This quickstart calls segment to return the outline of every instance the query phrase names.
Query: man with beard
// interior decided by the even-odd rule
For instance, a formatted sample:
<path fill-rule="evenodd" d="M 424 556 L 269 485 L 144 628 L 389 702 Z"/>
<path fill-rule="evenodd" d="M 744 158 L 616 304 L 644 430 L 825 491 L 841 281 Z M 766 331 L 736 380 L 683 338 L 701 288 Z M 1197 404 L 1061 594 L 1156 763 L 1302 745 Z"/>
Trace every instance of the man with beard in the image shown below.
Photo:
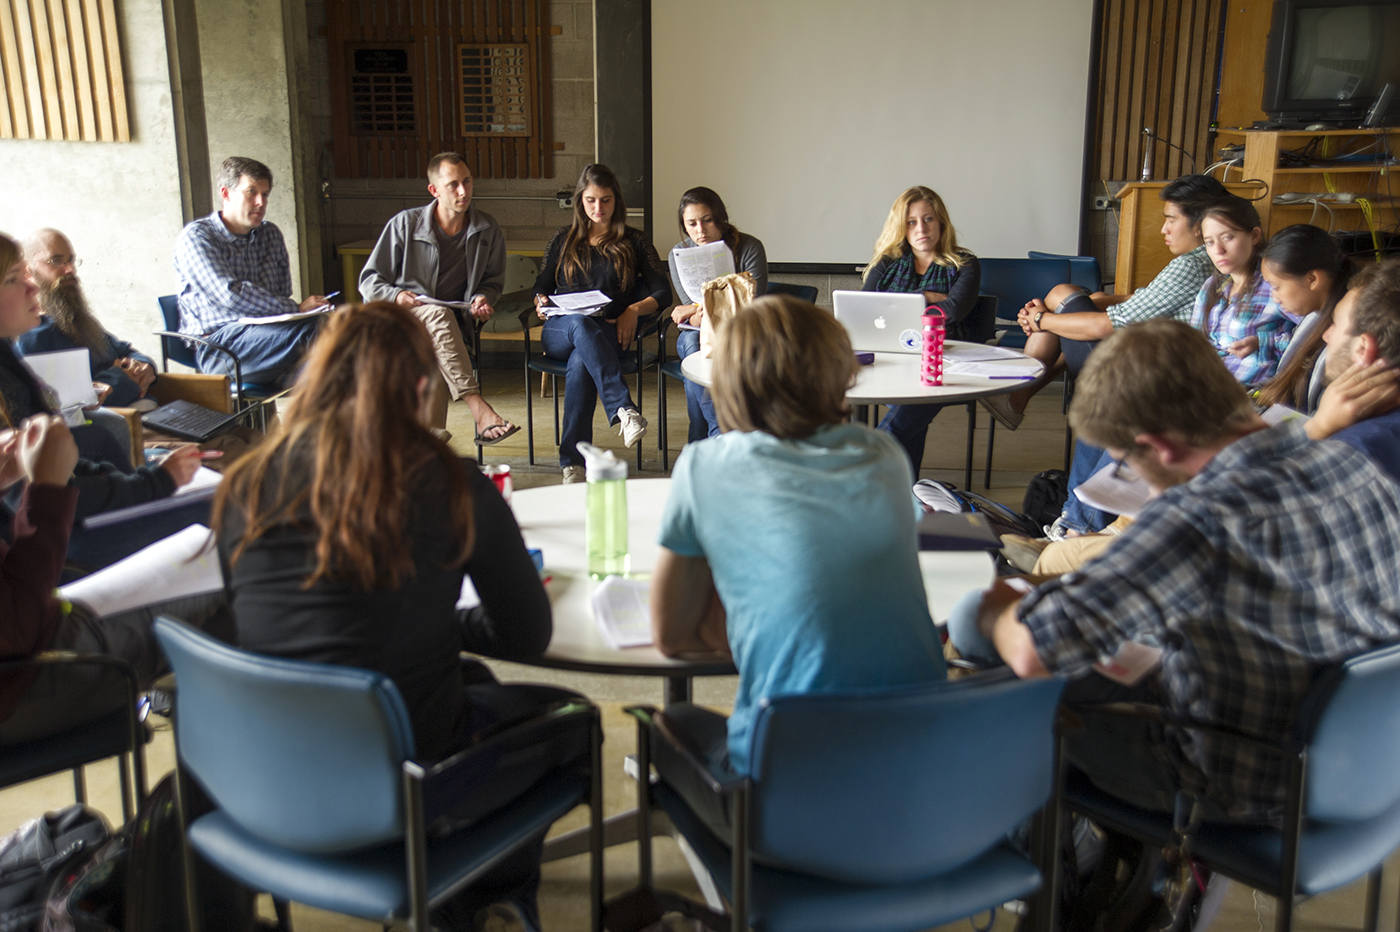
<path fill-rule="evenodd" d="M 16 339 L 18 348 L 24 355 L 82 348 L 89 349 L 92 378 L 102 405 L 148 410 L 156 406 L 154 400 L 145 398 L 146 389 L 157 379 L 154 361 L 104 329 L 89 308 L 77 272 L 80 262 L 69 239 L 58 230 L 45 228 L 37 231 L 25 242 L 25 257 L 31 277 L 39 287 L 39 303 L 44 316 L 39 326 Z"/>

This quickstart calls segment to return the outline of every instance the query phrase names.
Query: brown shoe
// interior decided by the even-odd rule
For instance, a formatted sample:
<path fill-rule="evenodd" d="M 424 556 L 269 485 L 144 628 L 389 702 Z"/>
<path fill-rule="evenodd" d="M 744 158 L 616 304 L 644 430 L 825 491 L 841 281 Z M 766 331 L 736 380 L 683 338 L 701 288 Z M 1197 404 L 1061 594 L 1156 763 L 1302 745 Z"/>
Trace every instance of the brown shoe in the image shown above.
<path fill-rule="evenodd" d="M 1023 572 L 1032 572 L 1041 554 L 1052 542 L 1047 539 L 1034 539 L 1020 535 L 1007 534 L 1001 536 L 1002 547 L 1001 553 L 1013 567 Z"/>
<path fill-rule="evenodd" d="M 1024 413 L 1017 413 L 1011 406 L 1007 395 L 998 395 L 979 399 L 980 405 L 988 411 L 995 419 L 999 423 L 1010 430 L 1016 430 L 1024 417 Z"/>

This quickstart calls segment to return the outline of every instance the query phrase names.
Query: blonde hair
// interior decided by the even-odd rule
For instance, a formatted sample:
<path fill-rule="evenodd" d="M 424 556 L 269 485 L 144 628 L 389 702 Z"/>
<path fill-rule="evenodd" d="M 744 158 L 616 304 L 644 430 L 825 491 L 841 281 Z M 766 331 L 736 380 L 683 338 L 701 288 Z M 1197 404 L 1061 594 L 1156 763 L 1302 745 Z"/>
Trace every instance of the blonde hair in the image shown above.
<path fill-rule="evenodd" d="M 857 366 L 848 334 L 830 313 L 806 301 L 786 295 L 768 295 L 749 303 L 723 326 L 714 356 L 712 396 L 722 430 L 761 431 L 782 439 L 804 439 L 823 426 L 844 421 L 849 411 L 844 397 L 856 375 Z"/>
<path fill-rule="evenodd" d="M 1140 447 L 1135 438 L 1143 434 L 1176 433 L 1193 446 L 1207 446 L 1246 425 L 1255 414 L 1245 389 L 1224 366 L 1215 348 L 1200 331 L 1182 322 L 1159 317 L 1117 330 L 1095 348 L 1077 381 L 1069 413 L 1069 425 L 1091 445 L 1133 452 Z"/>
<path fill-rule="evenodd" d="M 955 230 L 951 222 L 944 202 L 936 192 L 926 186 L 914 186 L 903 192 L 892 205 L 882 230 L 876 242 L 873 255 L 866 272 L 866 276 L 882 258 L 896 259 L 908 252 L 906 226 L 908 213 L 913 204 L 926 201 L 932 208 L 941 226 L 940 236 L 935 248 L 935 264 L 960 269 L 966 260 L 965 253 L 958 245 Z"/>

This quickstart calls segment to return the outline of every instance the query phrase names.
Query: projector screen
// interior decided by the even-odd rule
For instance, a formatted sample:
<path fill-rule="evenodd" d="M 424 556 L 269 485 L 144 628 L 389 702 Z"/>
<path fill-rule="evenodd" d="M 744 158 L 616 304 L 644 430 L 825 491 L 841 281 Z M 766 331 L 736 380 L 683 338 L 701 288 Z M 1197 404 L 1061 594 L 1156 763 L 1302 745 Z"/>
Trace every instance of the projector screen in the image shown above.
<path fill-rule="evenodd" d="M 679 197 L 689 187 L 707 185 L 722 195 L 734 225 L 764 241 L 770 263 L 866 263 L 893 200 L 910 185 L 928 185 L 944 198 L 961 245 L 983 256 L 1023 256 L 1029 250 L 1077 253 L 1093 0 L 732 0 L 652 0 L 653 187 L 656 246 L 663 258 L 679 238 L 674 217 Z"/>

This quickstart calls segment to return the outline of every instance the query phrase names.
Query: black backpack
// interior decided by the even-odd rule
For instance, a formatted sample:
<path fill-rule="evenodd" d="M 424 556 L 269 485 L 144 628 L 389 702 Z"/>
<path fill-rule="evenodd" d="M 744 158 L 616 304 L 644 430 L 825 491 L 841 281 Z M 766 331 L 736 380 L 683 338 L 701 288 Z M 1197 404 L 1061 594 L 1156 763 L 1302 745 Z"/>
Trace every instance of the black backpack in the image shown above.
<path fill-rule="evenodd" d="M 1023 513 L 1040 526 L 1050 525 L 1062 514 L 1069 495 L 1068 474 L 1062 469 L 1052 469 L 1038 473 L 1028 484 L 1023 501 Z"/>
<path fill-rule="evenodd" d="M 74 864 L 83 862 L 110 838 L 110 829 L 101 814 L 83 805 L 74 805 L 44 815 L 28 822 L 0 840 L 0 932 L 27 932 L 38 929 L 44 913 L 47 895 L 55 880 Z"/>

